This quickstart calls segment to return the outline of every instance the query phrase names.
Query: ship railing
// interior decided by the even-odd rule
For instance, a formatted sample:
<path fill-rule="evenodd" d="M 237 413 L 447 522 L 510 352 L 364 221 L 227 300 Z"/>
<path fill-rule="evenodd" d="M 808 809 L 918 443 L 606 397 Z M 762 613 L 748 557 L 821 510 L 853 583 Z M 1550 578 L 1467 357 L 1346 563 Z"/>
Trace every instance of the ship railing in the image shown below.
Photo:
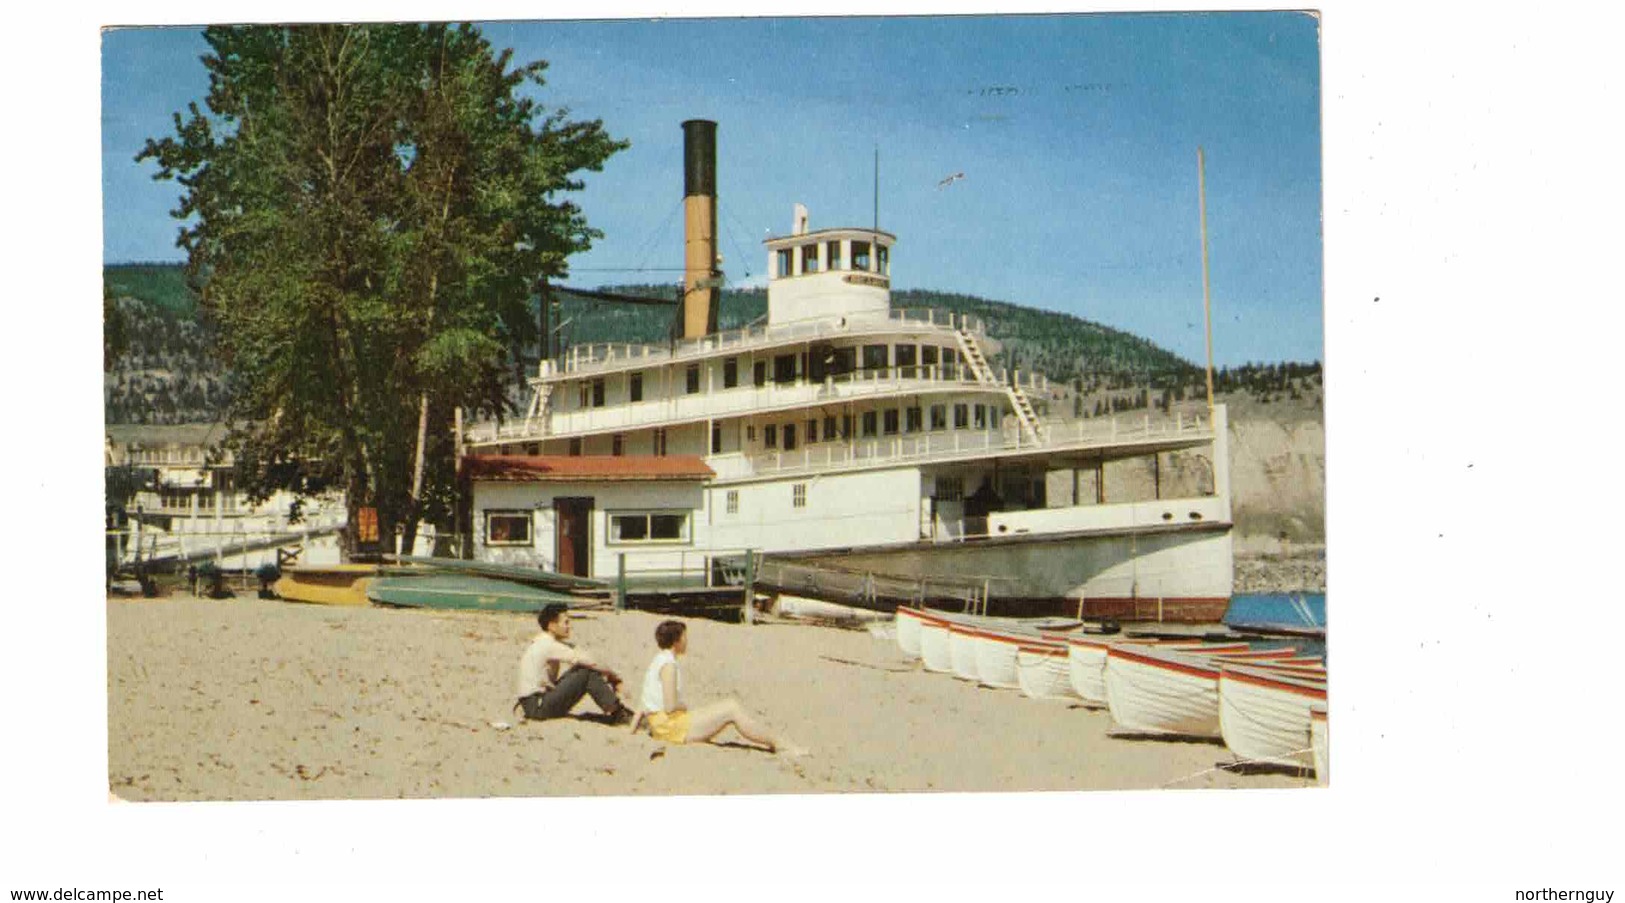
<path fill-rule="evenodd" d="M 1042 442 L 1035 442 L 1023 435 L 1013 418 L 1007 418 L 997 430 L 934 431 L 917 435 L 816 443 L 791 451 L 782 450 L 748 457 L 752 475 L 814 471 L 882 462 L 904 462 L 959 457 L 970 454 L 1052 449 L 1061 450 L 1095 444 L 1104 445 L 1174 439 L 1202 440 L 1212 436 L 1206 421 L 1177 414 L 1171 418 L 1119 418 L 1048 422 Z"/>
<path fill-rule="evenodd" d="M 706 356 L 734 349 L 741 350 L 799 339 L 811 340 L 893 325 L 922 326 L 950 332 L 962 329 L 978 334 L 986 332 L 983 321 L 976 316 L 926 308 L 910 308 L 875 312 L 856 313 L 777 324 L 761 324 L 665 343 L 597 343 L 572 346 L 557 363 L 547 362 L 538 371 L 545 376 L 610 368 L 616 364 L 665 363 Z"/>

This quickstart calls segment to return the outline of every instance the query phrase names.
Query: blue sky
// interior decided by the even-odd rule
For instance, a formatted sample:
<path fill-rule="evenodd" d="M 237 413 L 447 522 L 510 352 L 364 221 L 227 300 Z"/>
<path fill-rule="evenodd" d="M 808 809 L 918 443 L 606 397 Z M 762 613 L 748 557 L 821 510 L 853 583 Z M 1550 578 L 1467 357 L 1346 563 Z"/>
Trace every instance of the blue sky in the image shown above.
<path fill-rule="evenodd" d="M 793 202 L 809 206 L 813 228 L 870 224 L 874 218 L 874 157 L 880 155 L 879 225 L 899 237 L 893 260 L 894 288 L 937 288 L 1067 312 L 1141 335 L 1199 363 L 1203 353 L 1196 147 L 1205 147 L 1216 362 L 1323 357 L 1319 23 L 1299 13 L 1160 14 L 488 23 L 482 26 L 494 43 L 551 63 L 540 99 L 579 118 L 601 118 L 612 135 L 632 141 L 575 198 L 606 237 L 574 261 L 573 285 L 675 280 L 676 274 L 623 269 L 681 267 L 681 120 L 717 120 L 720 248 L 732 283 L 759 283 L 765 268 L 761 238 L 789 230 Z M 196 28 L 109 31 L 104 38 L 103 123 L 104 258 L 112 262 L 180 259 L 170 216 L 179 186 L 151 181 L 152 165 L 132 162 L 145 137 L 168 133 L 171 114 L 205 93 L 204 44 Z"/>

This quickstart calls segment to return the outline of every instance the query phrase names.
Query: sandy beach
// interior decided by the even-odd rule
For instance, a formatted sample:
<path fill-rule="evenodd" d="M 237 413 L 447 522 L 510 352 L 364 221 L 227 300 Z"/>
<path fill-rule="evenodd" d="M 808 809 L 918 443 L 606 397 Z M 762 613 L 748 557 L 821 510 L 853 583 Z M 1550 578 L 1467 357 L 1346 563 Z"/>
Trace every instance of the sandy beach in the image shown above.
<path fill-rule="evenodd" d="M 512 711 L 516 661 L 537 628 L 533 617 L 515 614 L 325 607 L 243 598 L 215 601 L 182 596 L 108 600 L 109 790 L 128 800 L 367 799 L 450 797 L 1043 790 L 1310 786 L 1310 780 L 1279 774 L 1236 774 L 1214 768 L 1232 757 L 1221 744 L 1111 739 L 1109 715 L 1064 702 L 1037 700 L 923 671 L 891 642 L 860 631 L 781 621 L 744 626 L 693 619 L 684 693 L 695 704 L 729 694 L 815 753 L 790 761 L 741 746 L 666 746 L 645 735 L 579 718 L 515 724 Z M 643 612 L 578 612 L 574 639 L 637 683 L 654 650 L 653 629 L 663 617 Z M 576 713 L 595 711 L 585 700 Z"/>

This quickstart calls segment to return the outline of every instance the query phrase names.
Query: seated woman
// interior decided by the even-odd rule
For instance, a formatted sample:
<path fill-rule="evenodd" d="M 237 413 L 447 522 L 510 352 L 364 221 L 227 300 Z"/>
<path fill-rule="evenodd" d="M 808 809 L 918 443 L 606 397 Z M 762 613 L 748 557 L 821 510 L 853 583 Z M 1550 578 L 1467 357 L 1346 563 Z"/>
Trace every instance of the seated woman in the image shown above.
<path fill-rule="evenodd" d="M 648 719 L 652 737 L 669 743 L 710 742 L 730 725 L 748 741 L 764 746 L 774 753 L 792 757 L 809 754 L 807 750 L 774 733 L 746 713 L 736 699 L 731 698 L 692 710 L 688 709 L 681 695 L 681 677 L 677 657 L 687 653 L 687 633 L 685 623 L 668 620 L 657 626 L 655 636 L 659 650 L 651 662 L 643 682 L 640 704 Z"/>

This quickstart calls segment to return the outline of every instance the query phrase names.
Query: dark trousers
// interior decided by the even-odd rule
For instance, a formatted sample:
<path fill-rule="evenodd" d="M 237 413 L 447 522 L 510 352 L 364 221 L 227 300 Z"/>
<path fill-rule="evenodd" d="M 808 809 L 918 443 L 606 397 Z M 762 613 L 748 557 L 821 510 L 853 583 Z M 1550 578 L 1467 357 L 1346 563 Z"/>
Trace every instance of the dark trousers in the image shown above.
<path fill-rule="evenodd" d="M 561 676 L 554 686 L 548 691 L 523 697 L 519 701 L 526 719 L 537 720 L 557 718 L 567 715 L 584 696 L 590 695 L 598 707 L 606 714 L 615 713 L 620 707 L 620 700 L 601 672 L 577 665 Z"/>

